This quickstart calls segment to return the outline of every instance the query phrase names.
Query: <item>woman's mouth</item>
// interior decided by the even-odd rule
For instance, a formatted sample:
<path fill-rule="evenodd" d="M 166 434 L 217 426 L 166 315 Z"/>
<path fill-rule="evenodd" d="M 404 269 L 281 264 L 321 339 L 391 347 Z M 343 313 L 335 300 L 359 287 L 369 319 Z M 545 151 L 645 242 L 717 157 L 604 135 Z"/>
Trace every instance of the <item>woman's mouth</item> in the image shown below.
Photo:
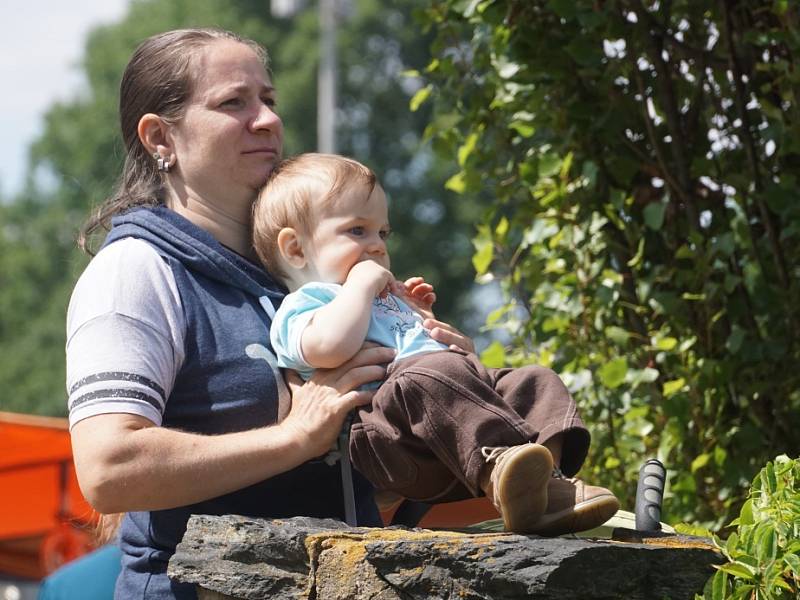
<path fill-rule="evenodd" d="M 261 147 L 245 151 L 241 154 L 251 155 L 272 156 L 277 156 L 278 152 L 277 149 L 270 147 Z"/>

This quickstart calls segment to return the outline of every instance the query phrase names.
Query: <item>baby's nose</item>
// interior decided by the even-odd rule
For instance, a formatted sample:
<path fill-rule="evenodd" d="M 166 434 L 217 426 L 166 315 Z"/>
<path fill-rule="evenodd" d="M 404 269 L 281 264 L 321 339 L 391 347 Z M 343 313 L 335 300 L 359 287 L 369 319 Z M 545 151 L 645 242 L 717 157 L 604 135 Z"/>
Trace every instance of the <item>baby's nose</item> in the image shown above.
<path fill-rule="evenodd" d="M 385 254 L 386 250 L 386 244 L 384 240 L 377 236 L 370 240 L 369 249 L 370 253 L 378 253 Z"/>

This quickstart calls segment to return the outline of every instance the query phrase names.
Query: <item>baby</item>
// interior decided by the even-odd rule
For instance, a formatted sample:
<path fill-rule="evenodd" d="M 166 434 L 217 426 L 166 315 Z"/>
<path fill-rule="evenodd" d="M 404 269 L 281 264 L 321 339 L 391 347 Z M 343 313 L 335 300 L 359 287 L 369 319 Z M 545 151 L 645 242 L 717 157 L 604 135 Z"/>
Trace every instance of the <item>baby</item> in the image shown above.
<path fill-rule="evenodd" d="M 568 392 L 554 372 L 534 365 L 515 369 L 486 369 L 474 354 L 436 342 L 422 324 L 424 320 L 417 307 L 427 310 L 423 285 L 410 293 L 392 275 L 386 241 L 390 231 L 386 196 L 370 169 L 353 160 L 336 155 L 304 154 L 283 162 L 275 169 L 253 208 L 254 247 L 265 266 L 291 290 L 274 317 L 270 338 L 280 366 L 298 371 L 306 379 L 318 368 L 335 368 L 351 358 L 368 341 L 397 349 L 397 355 L 369 405 L 359 409 L 352 425 L 349 450 L 352 463 L 377 489 L 430 503 L 452 501 L 485 494 L 492 500 L 509 532 L 555 535 L 589 529 L 604 523 L 620 506 L 611 491 L 566 478 L 562 473 L 575 474 L 586 456 L 590 439 Z"/>

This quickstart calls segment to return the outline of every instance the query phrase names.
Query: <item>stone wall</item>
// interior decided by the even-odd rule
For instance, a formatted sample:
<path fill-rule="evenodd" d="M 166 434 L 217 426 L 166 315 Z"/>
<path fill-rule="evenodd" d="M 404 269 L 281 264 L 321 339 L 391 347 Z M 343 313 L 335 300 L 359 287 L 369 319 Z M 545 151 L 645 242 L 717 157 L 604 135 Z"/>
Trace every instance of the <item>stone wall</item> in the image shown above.
<path fill-rule="evenodd" d="M 508 599 L 620 599 L 633 600 L 692 599 L 713 572 L 711 564 L 723 562 L 713 548 L 700 539 L 675 536 L 644 538 L 630 531 L 621 531 L 616 540 L 593 540 L 573 538 L 537 538 L 504 533 L 477 533 L 394 528 L 349 528 L 339 521 L 302 518 L 268 521 L 235 516 L 194 516 L 169 566 L 169 575 L 179 581 L 196 583 L 201 600 L 278 598 L 311 600 Z"/>

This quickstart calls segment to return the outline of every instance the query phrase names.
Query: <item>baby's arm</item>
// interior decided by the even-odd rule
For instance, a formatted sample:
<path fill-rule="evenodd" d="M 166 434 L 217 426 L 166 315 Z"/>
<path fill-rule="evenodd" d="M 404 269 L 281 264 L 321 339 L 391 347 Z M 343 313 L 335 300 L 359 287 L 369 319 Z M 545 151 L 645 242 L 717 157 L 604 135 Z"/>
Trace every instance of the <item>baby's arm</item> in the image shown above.
<path fill-rule="evenodd" d="M 351 358 L 361 347 L 365 340 L 370 320 L 373 299 L 395 283 L 391 272 L 372 261 L 363 261 L 355 265 L 349 273 L 340 293 L 330 302 L 323 307 L 316 310 L 311 320 L 302 332 L 301 347 L 304 358 L 309 365 L 315 368 L 335 368 Z"/>

